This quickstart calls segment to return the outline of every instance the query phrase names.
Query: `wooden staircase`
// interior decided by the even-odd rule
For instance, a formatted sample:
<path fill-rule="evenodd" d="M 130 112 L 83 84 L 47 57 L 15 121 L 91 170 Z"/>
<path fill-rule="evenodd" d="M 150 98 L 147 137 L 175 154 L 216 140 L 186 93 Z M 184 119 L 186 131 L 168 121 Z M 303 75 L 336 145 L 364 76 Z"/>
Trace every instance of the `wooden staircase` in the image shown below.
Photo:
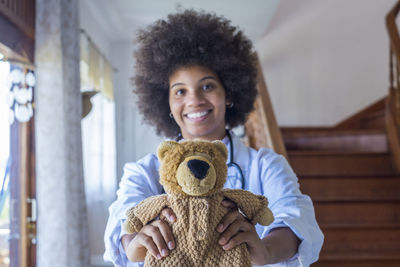
<path fill-rule="evenodd" d="M 355 267 L 360 266 L 400 266 L 400 176 L 394 168 L 384 125 L 384 98 L 383 99 L 335 127 L 329 128 L 281 128 L 290 164 L 298 176 L 302 192 L 310 196 L 314 203 L 317 220 L 325 236 L 325 241 L 320 256 L 320 260 L 311 266 L 339 266 L 343 267 L 350 266 Z M 380 105 L 383 111 L 377 110 Z"/>
<path fill-rule="evenodd" d="M 298 176 L 301 190 L 313 199 L 316 217 L 325 237 L 319 261 L 312 267 L 395 267 L 400 267 L 400 36 L 396 21 L 400 10 L 400 0 L 399 0 L 386 16 L 386 24 L 390 41 L 390 83 L 388 96 L 382 99 L 333 127 L 305 128 L 279 128 L 276 121 L 260 66 L 258 85 L 259 96 L 255 103 L 255 110 L 250 115 L 245 125 L 247 145 L 257 149 L 261 147 L 269 147 L 286 157 Z"/>

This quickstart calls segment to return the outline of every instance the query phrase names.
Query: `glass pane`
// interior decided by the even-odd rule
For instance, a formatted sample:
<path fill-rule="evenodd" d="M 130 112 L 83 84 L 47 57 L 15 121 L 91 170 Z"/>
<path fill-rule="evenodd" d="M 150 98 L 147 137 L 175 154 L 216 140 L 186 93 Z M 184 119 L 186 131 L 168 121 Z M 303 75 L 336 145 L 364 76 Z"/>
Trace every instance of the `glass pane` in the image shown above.
<path fill-rule="evenodd" d="M 8 76 L 10 67 L 8 62 L 0 61 L 0 267 L 8 267 L 10 262 L 9 255 L 9 241 L 8 243 L 10 232 L 10 218 L 9 189 L 9 176 L 8 174 L 10 138 L 9 124 L 10 116 L 10 111 L 8 103 L 10 95 L 9 96 Z"/>

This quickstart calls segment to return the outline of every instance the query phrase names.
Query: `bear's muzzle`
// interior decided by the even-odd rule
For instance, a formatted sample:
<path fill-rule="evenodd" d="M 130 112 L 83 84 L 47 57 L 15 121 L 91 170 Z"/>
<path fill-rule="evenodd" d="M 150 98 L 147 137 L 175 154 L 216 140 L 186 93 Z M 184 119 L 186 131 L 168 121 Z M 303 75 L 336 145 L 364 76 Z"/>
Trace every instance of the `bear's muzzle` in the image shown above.
<path fill-rule="evenodd" d="M 190 170 L 197 179 L 201 180 L 206 177 L 207 173 L 207 172 L 210 167 L 208 163 L 202 160 L 194 159 L 187 161 L 187 165 Z"/>

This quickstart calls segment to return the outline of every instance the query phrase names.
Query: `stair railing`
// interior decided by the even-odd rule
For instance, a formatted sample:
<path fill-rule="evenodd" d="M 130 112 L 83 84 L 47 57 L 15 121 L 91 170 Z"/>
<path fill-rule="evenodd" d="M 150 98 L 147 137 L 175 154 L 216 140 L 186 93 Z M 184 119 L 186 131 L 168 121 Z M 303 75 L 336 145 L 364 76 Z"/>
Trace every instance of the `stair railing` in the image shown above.
<path fill-rule="evenodd" d="M 390 43 L 389 68 L 390 66 L 389 74 L 390 83 L 389 90 L 389 94 L 387 99 L 386 112 L 385 117 L 387 134 L 391 150 L 394 166 L 400 173 L 400 37 L 396 22 L 396 18 L 400 10 L 400 2 L 399 0 L 386 16 L 386 25 L 389 35 Z"/>
<path fill-rule="evenodd" d="M 287 154 L 280 129 L 277 123 L 264 78 L 262 68 L 258 59 L 258 76 L 257 83 L 258 95 L 254 104 L 254 111 L 250 114 L 245 126 L 246 132 L 246 139 L 248 146 L 258 149 L 261 147 L 267 147 L 282 155 L 287 158 Z"/>

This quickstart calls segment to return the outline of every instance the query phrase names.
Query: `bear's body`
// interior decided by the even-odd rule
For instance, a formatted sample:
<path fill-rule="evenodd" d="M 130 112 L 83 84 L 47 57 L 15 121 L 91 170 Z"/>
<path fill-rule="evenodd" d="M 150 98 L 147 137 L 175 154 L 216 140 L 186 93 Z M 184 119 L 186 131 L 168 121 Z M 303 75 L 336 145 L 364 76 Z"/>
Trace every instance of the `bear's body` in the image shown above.
<path fill-rule="evenodd" d="M 177 221 L 171 225 L 177 248 L 171 251 L 168 257 L 158 260 L 149 253 L 147 255 L 145 261 L 145 266 L 251 266 L 249 259 L 248 251 L 245 244 L 240 245 L 229 251 L 224 251 L 218 243 L 221 234 L 216 231 L 210 231 L 210 229 L 215 229 L 220 221 L 229 210 L 220 204 L 224 198 L 223 194 L 219 193 L 208 197 L 187 197 L 183 198 L 174 196 L 161 195 L 152 198 L 154 201 L 172 209 L 176 215 Z M 142 205 L 143 211 L 136 210 L 138 214 L 148 209 L 147 205 Z M 244 259 L 246 259 L 245 262 L 238 262 Z"/>
<path fill-rule="evenodd" d="M 225 251 L 218 243 L 221 234 L 216 229 L 221 220 L 230 210 L 220 204 L 226 197 L 236 203 L 240 209 L 251 222 L 267 225 L 272 222 L 273 216 L 268 207 L 268 200 L 263 196 L 258 196 L 244 190 L 222 189 L 226 179 L 226 159 L 227 153 L 225 145 L 221 142 L 189 141 L 178 143 L 169 141 L 168 148 L 161 146 L 158 151 L 158 155 L 162 163 L 160 171 L 160 180 L 168 194 L 154 196 L 144 200 L 134 207 L 128 210 L 124 229 L 128 232 L 138 232 L 145 225 L 156 218 L 164 208 L 169 207 L 174 211 L 177 219 L 171 226 L 176 245 L 174 249 L 170 251 L 168 256 L 159 260 L 147 252 L 145 260 L 145 266 L 252 266 L 246 244 L 242 244 L 230 250 Z M 193 166 L 189 166 L 191 160 L 199 161 L 203 160 L 210 166 L 203 170 L 194 170 L 197 176 L 205 176 L 200 178 L 193 178 Z M 169 166 L 165 163 L 176 162 Z"/>

